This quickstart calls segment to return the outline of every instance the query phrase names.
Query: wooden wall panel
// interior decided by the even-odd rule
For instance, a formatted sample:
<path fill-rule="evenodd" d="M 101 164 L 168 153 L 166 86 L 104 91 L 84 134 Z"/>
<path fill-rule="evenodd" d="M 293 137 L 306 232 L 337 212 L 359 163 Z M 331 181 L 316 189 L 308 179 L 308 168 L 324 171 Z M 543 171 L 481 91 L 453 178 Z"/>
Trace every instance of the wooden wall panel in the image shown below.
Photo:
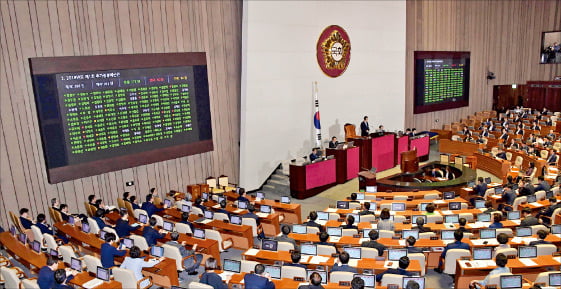
<path fill-rule="evenodd" d="M 8 211 L 16 211 L 22 207 L 29 207 L 33 215 L 46 211 L 51 198 L 57 197 L 70 206 L 73 212 L 84 211 L 83 203 L 89 194 L 96 194 L 110 204 L 116 204 L 115 199 L 125 191 L 129 191 L 143 199 L 151 187 L 157 187 L 161 193 L 174 189 L 184 190 L 187 184 L 203 182 L 206 177 L 225 174 L 231 177 L 232 182 L 237 182 L 239 163 L 239 142 L 242 2 L 234 0 L 209 1 L 155 0 L 125 1 L 15 0 L 2 0 L 0 5 L 0 50 L 2 54 L 0 65 L 0 225 L 6 228 L 8 224 Z M 193 52 L 206 51 L 209 74 L 212 122 L 215 150 L 207 153 L 142 166 L 52 185 L 47 182 L 28 62 L 29 57 L 39 57 L 129 53 L 182 52 Z M 135 187 L 125 187 L 125 181 L 135 181 Z"/>
<path fill-rule="evenodd" d="M 561 0 L 519 1 L 499 0 L 464 1 L 448 0 L 437 0 L 429 1 L 407 0 L 407 20 L 406 97 L 405 120 L 406 127 L 415 127 L 419 130 L 427 130 L 433 128 L 441 128 L 443 124 L 452 122 L 478 111 L 492 109 L 492 86 L 500 84 L 524 83 L 529 80 L 551 80 L 554 75 L 561 75 L 561 64 L 551 65 L 539 64 L 539 54 L 542 31 L 561 30 Z M 414 115 L 413 110 L 414 76 L 413 71 L 414 63 L 413 54 L 415 50 L 471 51 L 470 103 L 468 107 Z M 487 69 L 494 72 L 497 78 L 487 82 L 486 75 Z"/>

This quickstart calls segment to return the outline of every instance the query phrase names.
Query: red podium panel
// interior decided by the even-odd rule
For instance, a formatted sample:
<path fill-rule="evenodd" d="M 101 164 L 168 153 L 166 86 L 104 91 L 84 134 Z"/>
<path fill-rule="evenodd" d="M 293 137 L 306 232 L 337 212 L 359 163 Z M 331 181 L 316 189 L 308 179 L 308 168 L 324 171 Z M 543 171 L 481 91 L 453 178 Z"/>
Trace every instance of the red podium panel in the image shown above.
<path fill-rule="evenodd" d="M 353 141 L 355 146 L 359 146 L 359 160 L 360 160 L 359 164 L 361 169 L 366 170 L 370 170 L 372 166 L 372 139 L 370 138 L 353 138 L 349 141 Z"/>
<path fill-rule="evenodd" d="M 426 135 L 426 136 L 418 138 L 412 139 L 411 138 L 409 146 L 411 150 L 412 150 L 416 148 L 417 152 L 417 156 L 421 161 L 425 161 L 428 160 L 430 149 L 430 140 L 428 135 Z"/>
<path fill-rule="evenodd" d="M 382 136 L 372 138 L 371 152 L 372 156 L 371 166 L 376 168 L 378 172 L 379 171 L 383 171 L 395 167 L 395 134 L 388 133 Z"/>
<path fill-rule="evenodd" d="M 409 137 L 405 135 L 398 138 L 397 137 L 397 142 L 396 161 L 396 165 L 401 163 L 401 153 L 409 150 Z"/>
<path fill-rule="evenodd" d="M 303 199 L 314 195 L 336 184 L 336 160 L 333 159 L 323 161 L 304 165 L 290 165 L 290 182 L 291 196 L 298 199 Z"/>
<path fill-rule="evenodd" d="M 331 155 L 335 156 L 336 163 L 336 167 L 337 183 L 340 184 L 344 183 L 348 180 L 355 178 L 359 170 L 359 159 L 360 151 L 359 147 L 354 147 L 346 149 L 327 149 L 327 155 Z"/>

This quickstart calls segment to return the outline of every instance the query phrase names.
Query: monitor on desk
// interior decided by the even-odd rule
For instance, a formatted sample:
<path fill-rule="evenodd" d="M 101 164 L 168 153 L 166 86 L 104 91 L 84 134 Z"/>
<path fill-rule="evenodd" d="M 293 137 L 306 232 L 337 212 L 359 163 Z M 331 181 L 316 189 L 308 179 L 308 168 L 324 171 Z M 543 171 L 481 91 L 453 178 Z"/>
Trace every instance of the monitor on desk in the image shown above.
<path fill-rule="evenodd" d="M 377 193 L 377 186 L 366 186 L 366 192 L 371 193 Z"/>
<path fill-rule="evenodd" d="M 159 246 L 152 246 L 150 251 L 150 255 L 157 257 L 162 257 L 163 255 L 163 251 L 164 251 L 163 247 Z"/>
<path fill-rule="evenodd" d="M 422 211 L 426 211 L 426 207 L 430 204 L 432 203 L 420 203 L 420 210 Z"/>
<path fill-rule="evenodd" d="M 473 259 L 476 260 L 492 260 L 493 248 L 489 247 L 484 247 L 482 248 L 473 248 Z"/>
<path fill-rule="evenodd" d="M 164 221 L 163 224 L 163 229 L 169 232 L 172 232 L 174 227 L 174 223 L 166 221 Z"/>
<path fill-rule="evenodd" d="M 165 206 L 169 208 L 172 206 L 172 201 L 169 199 L 164 199 L 164 206 Z"/>
<path fill-rule="evenodd" d="M 391 211 L 405 211 L 406 209 L 406 204 L 404 203 L 391 203 Z"/>
<path fill-rule="evenodd" d="M 372 229 L 373 230 L 375 229 L 366 228 L 362 230 L 362 234 L 363 238 L 369 238 L 369 233 Z"/>
<path fill-rule="evenodd" d="M 87 222 L 83 222 L 82 225 L 82 231 L 85 233 L 89 233 L 90 231 L 90 227 L 88 223 Z"/>
<path fill-rule="evenodd" d="M 477 221 L 480 222 L 490 222 L 491 220 L 491 214 L 487 213 L 479 213 L 481 214 L 477 214 Z"/>
<path fill-rule="evenodd" d="M 364 200 L 365 198 L 365 193 L 361 192 L 357 192 L 359 193 L 356 193 L 356 200 Z"/>
<path fill-rule="evenodd" d="M 518 249 L 519 256 L 517 257 L 522 258 L 536 258 L 537 256 L 537 247 L 535 246 L 520 246 Z"/>
<path fill-rule="evenodd" d="M 454 199 L 455 197 L 455 192 L 453 191 L 447 191 L 449 192 L 444 192 L 443 195 L 443 199 L 445 200 Z"/>
<path fill-rule="evenodd" d="M 36 252 L 37 253 L 41 253 L 41 243 L 39 241 L 35 240 L 31 243 L 32 250 Z"/>
<path fill-rule="evenodd" d="M 527 200 L 527 203 L 532 203 L 537 202 L 537 198 L 536 195 L 528 195 L 526 196 Z"/>
<path fill-rule="evenodd" d="M 204 218 L 207 219 L 213 219 L 214 213 L 214 212 L 209 210 L 205 210 L 204 213 Z"/>
<path fill-rule="evenodd" d="M 281 199 L 281 203 L 286 204 L 290 204 L 291 202 L 291 201 L 290 197 L 286 196 L 282 196 Z"/>
<path fill-rule="evenodd" d="M 100 266 L 97 266 L 97 270 L 96 275 L 97 278 L 102 280 L 106 282 L 108 282 L 110 279 L 110 269 L 106 269 Z"/>
<path fill-rule="evenodd" d="M 348 253 L 350 258 L 353 259 L 361 259 L 361 247 L 344 247 L 343 250 Z"/>
<path fill-rule="evenodd" d="M 327 221 L 329 218 L 329 213 L 327 212 L 319 211 L 317 212 L 318 218 L 316 219 L 320 220 L 324 220 Z"/>
<path fill-rule="evenodd" d="M 131 249 L 134 245 L 134 243 L 132 239 L 128 238 L 124 238 L 122 239 L 122 243 L 127 249 Z"/>
<path fill-rule="evenodd" d="M 193 237 L 200 239 L 205 239 L 205 231 L 203 229 L 195 228 L 193 232 Z"/>
<path fill-rule="evenodd" d="M 226 271 L 236 273 L 240 273 L 241 271 L 241 261 L 229 259 L 224 259 L 224 261 L 223 270 Z"/>
<path fill-rule="evenodd" d="M 105 241 L 105 237 L 107 233 L 107 231 L 101 230 L 99 232 L 99 237 L 100 239 Z"/>
<path fill-rule="evenodd" d="M 475 200 L 474 205 L 476 209 L 486 208 L 485 207 L 485 202 L 487 201 L 483 200 Z"/>
<path fill-rule="evenodd" d="M 516 236 L 519 237 L 525 237 L 532 236 L 532 231 L 530 227 L 516 227 Z"/>
<path fill-rule="evenodd" d="M 561 234 L 561 224 L 556 224 L 558 225 L 552 225 L 551 228 L 551 233 L 554 234 Z"/>
<path fill-rule="evenodd" d="M 308 269 L 306 270 L 307 274 L 307 279 L 305 280 L 310 280 L 310 278 L 311 274 L 315 272 L 318 273 L 321 277 L 321 284 L 326 285 L 328 282 L 328 276 L 327 271 L 316 270 L 312 270 Z"/>
<path fill-rule="evenodd" d="M 267 205 L 261 205 L 260 208 L 260 212 L 262 213 L 269 214 L 273 211 L 272 210 L 271 206 Z"/>
<path fill-rule="evenodd" d="M 145 224 L 147 224 L 148 220 L 148 218 L 146 214 L 139 214 L 139 218 L 138 218 L 140 223 Z"/>
<path fill-rule="evenodd" d="M 305 225 L 297 224 L 293 224 L 292 227 L 292 232 L 295 234 L 307 234 L 307 226 Z"/>
<path fill-rule="evenodd" d="M 546 193 L 546 197 L 544 198 L 549 199 L 553 197 L 554 197 L 554 195 L 553 191 L 549 190 L 551 191 L 547 191 Z"/>
<path fill-rule="evenodd" d="M 281 279 L 281 266 L 265 265 L 265 272 L 270 274 L 268 275 L 270 275 L 272 279 Z"/>
<path fill-rule="evenodd" d="M 256 198 L 258 198 L 262 200 L 265 199 L 265 194 L 262 192 L 257 192 L 256 194 Z"/>
<path fill-rule="evenodd" d="M 503 289 L 513 289 L 522 288 L 522 275 L 502 275 L 504 276 L 500 276 L 500 288 Z"/>
<path fill-rule="evenodd" d="M 238 201 L 238 205 L 237 205 L 239 209 L 247 209 L 248 203 L 244 201 Z"/>
<path fill-rule="evenodd" d="M 425 277 L 403 277 L 403 281 L 402 288 L 406 288 L 407 284 L 411 281 L 413 281 L 419 284 L 419 289 L 425 289 Z"/>
<path fill-rule="evenodd" d="M 274 240 L 267 239 L 263 239 L 261 249 L 263 250 L 270 251 L 274 251 L 276 252 L 278 248 L 278 241 Z"/>
<path fill-rule="evenodd" d="M 473 181 L 471 181 L 467 183 L 467 187 L 471 188 L 475 186 L 475 182 Z"/>
<path fill-rule="evenodd" d="M 492 229 L 481 229 L 480 232 L 480 239 L 495 239 L 496 237 L 496 229 L 490 228 Z"/>
<path fill-rule="evenodd" d="M 419 231 L 417 230 L 413 230 L 413 229 L 411 230 L 402 230 L 402 239 L 406 239 L 411 236 L 413 236 L 417 241 L 419 238 Z"/>
<path fill-rule="evenodd" d="M 207 201 L 209 197 L 209 194 L 207 192 L 203 192 L 201 196 L 201 199 L 205 201 Z"/>
<path fill-rule="evenodd" d="M 450 202 L 448 205 L 449 210 L 460 210 L 461 208 L 461 202 Z"/>
<path fill-rule="evenodd" d="M 17 233 L 16 230 L 17 230 L 15 226 L 13 225 L 10 226 L 10 231 L 11 235 L 15 237 Z"/>
<path fill-rule="evenodd" d="M 25 245 L 27 241 L 27 235 L 25 233 L 22 233 L 18 234 L 18 239 L 21 243 Z"/>
<path fill-rule="evenodd" d="M 71 257 L 71 260 L 70 265 L 71 269 L 75 270 L 76 271 L 81 272 L 82 268 L 82 261 L 80 259 L 73 257 Z"/>
<path fill-rule="evenodd" d="M 303 255 L 307 255 L 316 256 L 317 254 L 317 245 L 315 244 L 302 244 L 301 247 L 301 254 Z"/>
<path fill-rule="evenodd" d="M 242 217 L 238 215 L 231 215 L 230 218 L 230 223 L 236 225 L 241 225 L 242 223 Z"/>
<path fill-rule="evenodd" d="M 329 235 L 330 236 L 341 237 L 342 235 L 342 228 L 340 227 L 327 227 L 327 229 L 326 230 Z"/>
<path fill-rule="evenodd" d="M 347 201 L 337 201 L 337 209 L 349 209 L 349 202 Z"/>
<path fill-rule="evenodd" d="M 50 249 L 50 256 L 51 256 L 56 259 L 59 258 L 59 254 L 57 250 L 53 249 Z"/>
<path fill-rule="evenodd" d="M 424 223 L 422 224 L 426 224 L 428 223 L 428 219 L 426 215 L 412 215 L 411 219 L 411 223 L 414 224 L 416 224 L 417 218 L 419 218 L 423 219 Z"/>
<path fill-rule="evenodd" d="M 501 186 L 496 187 L 494 189 L 494 193 L 498 195 L 502 195 L 504 190 L 505 189 Z"/>
<path fill-rule="evenodd" d="M 375 288 L 376 284 L 376 275 L 364 274 L 355 274 L 353 275 L 353 279 L 355 278 L 359 278 L 363 280 L 364 282 L 364 288 L 372 289 Z"/>
<path fill-rule="evenodd" d="M 404 256 L 407 256 L 407 249 L 388 249 L 388 260 L 393 261 L 399 261 L 400 258 Z"/>
<path fill-rule="evenodd" d="M 459 215 L 457 214 L 453 214 L 451 215 L 445 215 L 444 218 L 444 223 L 453 223 L 451 224 L 459 223 Z"/>
<path fill-rule="evenodd" d="M 561 286 L 561 273 L 549 273 L 549 286 Z"/>
<path fill-rule="evenodd" d="M 510 220 L 519 220 L 521 216 L 521 212 L 519 211 L 508 211 L 507 214 L 507 219 Z"/>
<path fill-rule="evenodd" d="M 75 220 L 73 216 L 68 216 L 68 223 L 71 225 L 75 225 Z"/>
<path fill-rule="evenodd" d="M 181 210 L 183 212 L 189 213 L 191 211 L 191 207 L 189 205 L 183 204 L 182 203 Z"/>
<path fill-rule="evenodd" d="M 455 240 L 454 233 L 456 230 L 442 230 L 441 233 L 441 240 Z"/>

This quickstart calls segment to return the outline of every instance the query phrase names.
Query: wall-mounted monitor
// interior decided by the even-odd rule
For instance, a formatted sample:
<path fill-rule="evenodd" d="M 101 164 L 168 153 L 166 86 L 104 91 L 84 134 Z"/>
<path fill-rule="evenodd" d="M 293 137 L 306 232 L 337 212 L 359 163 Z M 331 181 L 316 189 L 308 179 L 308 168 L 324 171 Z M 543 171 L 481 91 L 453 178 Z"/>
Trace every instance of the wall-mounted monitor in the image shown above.
<path fill-rule="evenodd" d="M 542 43 L 540 53 L 540 64 L 561 64 L 561 31 L 549 31 L 542 33 Z"/>
<path fill-rule="evenodd" d="M 206 57 L 204 52 L 191 53 L 173 53 L 30 58 L 30 63 L 39 123 L 49 182 L 55 183 L 210 151 L 213 149 Z"/>
<path fill-rule="evenodd" d="M 470 52 L 425 51 L 414 51 L 415 66 L 414 69 L 415 74 L 414 83 L 414 113 L 417 114 L 441 110 L 463 107 L 469 105 L 470 61 Z"/>

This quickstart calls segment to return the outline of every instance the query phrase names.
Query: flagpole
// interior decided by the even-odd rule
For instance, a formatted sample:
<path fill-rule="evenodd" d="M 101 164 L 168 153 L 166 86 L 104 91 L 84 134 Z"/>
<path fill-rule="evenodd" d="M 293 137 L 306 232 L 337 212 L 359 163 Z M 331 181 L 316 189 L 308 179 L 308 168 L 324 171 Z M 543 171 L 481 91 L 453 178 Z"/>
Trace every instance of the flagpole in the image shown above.
<path fill-rule="evenodd" d="M 314 81 L 313 84 L 314 105 L 315 106 L 314 121 L 314 126 L 316 130 L 316 137 L 315 135 L 316 143 L 316 147 L 322 147 L 321 138 L 321 131 L 320 118 L 319 105 L 318 94 L 317 81 Z"/>

